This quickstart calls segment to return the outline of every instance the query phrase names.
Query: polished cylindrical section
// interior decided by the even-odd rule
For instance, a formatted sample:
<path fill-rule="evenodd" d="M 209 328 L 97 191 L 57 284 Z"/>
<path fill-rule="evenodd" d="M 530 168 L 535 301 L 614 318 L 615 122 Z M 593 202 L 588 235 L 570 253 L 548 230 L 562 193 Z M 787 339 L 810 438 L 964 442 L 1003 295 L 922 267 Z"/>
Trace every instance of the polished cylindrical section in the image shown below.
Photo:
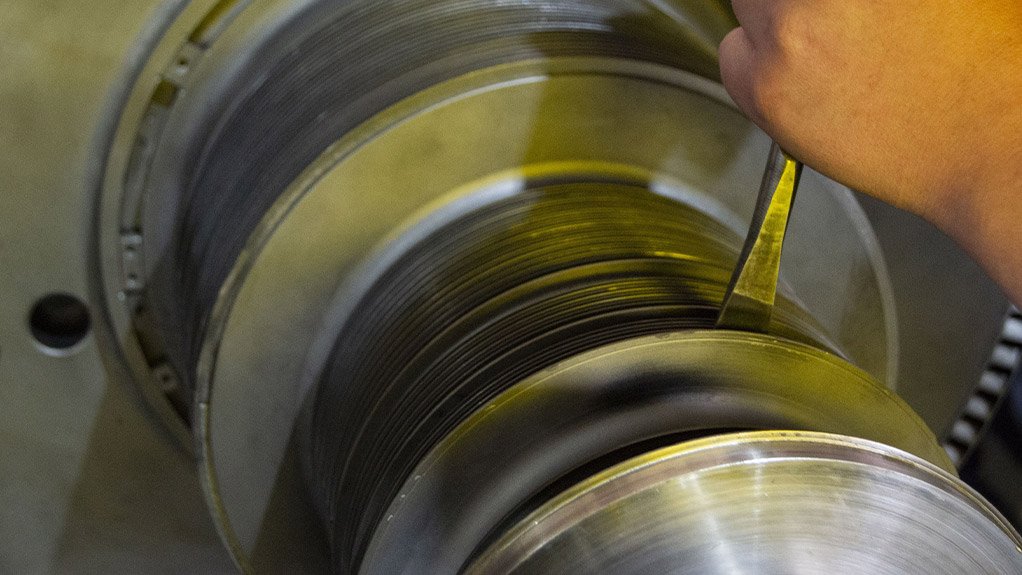
<path fill-rule="evenodd" d="M 572 573 L 813 573 L 910 574 L 1012 573 L 1022 571 L 1022 540 L 999 514 L 957 478 L 923 460 L 888 446 L 849 437 L 812 433 L 764 432 L 721 436 L 683 444 L 645 454 L 588 479 L 557 496 L 495 542 L 466 571 L 472 574 L 506 573 L 525 574 Z"/>
<path fill-rule="evenodd" d="M 737 430 L 807 430 L 865 438 L 909 452 L 949 471 L 952 467 L 930 431 L 904 403 L 864 373 L 828 352 L 778 337 L 723 330 L 689 330 L 621 341 L 575 356 L 517 383 L 471 416 L 426 455 L 405 482 L 376 531 L 360 570 L 365 574 L 414 573 L 418 567 L 430 573 L 459 573 L 481 549 L 568 489 L 625 460 L 689 438 L 721 435 Z M 612 570 L 612 562 L 597 571 Z"/>

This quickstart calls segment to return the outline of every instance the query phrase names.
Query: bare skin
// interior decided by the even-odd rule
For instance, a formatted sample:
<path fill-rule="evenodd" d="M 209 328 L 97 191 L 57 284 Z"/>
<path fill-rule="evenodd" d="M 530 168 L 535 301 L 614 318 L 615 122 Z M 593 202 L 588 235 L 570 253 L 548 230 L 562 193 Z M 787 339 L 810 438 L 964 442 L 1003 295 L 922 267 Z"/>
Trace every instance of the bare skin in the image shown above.
<path fill-rule="evenodd" d="M 1022 0 L 732 0 L 740 25 L 725 38 L 720 48 L 721 71 L 725 87 L 746 114 L 793 155 L 829 177 L 928 219 L 961 244 L 986 270 L 1016 304 L 1022 304 Z"/>

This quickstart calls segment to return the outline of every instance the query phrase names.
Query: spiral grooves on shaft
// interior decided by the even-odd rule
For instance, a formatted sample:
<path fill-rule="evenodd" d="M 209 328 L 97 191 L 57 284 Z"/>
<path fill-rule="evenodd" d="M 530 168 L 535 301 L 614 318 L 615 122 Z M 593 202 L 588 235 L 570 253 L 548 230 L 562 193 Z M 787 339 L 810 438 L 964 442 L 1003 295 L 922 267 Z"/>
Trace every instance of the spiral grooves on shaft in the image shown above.
<path fill-rule="evenodd" d="M 356 567 L 375 526 L 413 467 L 423 455 L 462 420 L 505 389 L 529 375 L 580 352 L 623 339 L 669 331 L 713 326 L 741 241 L 727 229 L 692 208 L 637 186 L 610 182 L 581 182 L 532 186 L 528 191 L 465 215 L 413 246 L 367 291 L 345 323 L 320 386 L 312 417 L 307 476 L 320 511 L 330 528 L 337 568 Z M 798 338 L 812 331 L 794 306 L 781 304 L 775 322 L 777 330 Z"/>
<path fill-rule="evenodd" d="M 217 80 L 229 87 L 206 113 L 209 120 L 182 149 L 174 150 L 180 172 L 166 180 L 173 189 L 155 190 L 156 194 L 180 194 L 180 208 L 170 249 L 153 282 L 157 289 L 149 295 L 165 336 L 169 356 L 190 386 L 208 320 L 220 289 L 253 230 L 287 186 L 331 144 L 382 109 L 425 88 L 468 72 L 508 62 L 566 56 L 600 56 L 654 62 L 715 77 L 715 54 L 693 39 L 707 30 L 694 31 L 693 21 L 679 22 L 644 0 L 510 0 L 350 0 L 317 3 L 265 42 L 237 76 Z M 712 4 L 698 10 L 702 25 L 716 33 L 727 28 L 728 9 Z M 154 223 L 168 218 L 156 209 L 148 217 Z"/>

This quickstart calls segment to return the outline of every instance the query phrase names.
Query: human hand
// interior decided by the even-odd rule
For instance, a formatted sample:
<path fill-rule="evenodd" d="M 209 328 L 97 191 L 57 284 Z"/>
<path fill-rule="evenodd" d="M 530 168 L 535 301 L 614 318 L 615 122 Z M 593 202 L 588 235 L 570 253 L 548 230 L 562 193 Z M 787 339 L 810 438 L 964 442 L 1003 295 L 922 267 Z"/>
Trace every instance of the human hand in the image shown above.
<path fill-rule="evenodd" d="M 925 217 L 963 244 L 1018 302 L 1022 297 L 1022 255 L 1004 254 L 1006 243 L 1015 252 L 1022 243 L 1022 86 L 1022 1 L 1010 0 L 732 0 L 740 25 L 725 38 L 719 50 L 723 83 L 742 110 L 795 157 L 838 181 Z"/>

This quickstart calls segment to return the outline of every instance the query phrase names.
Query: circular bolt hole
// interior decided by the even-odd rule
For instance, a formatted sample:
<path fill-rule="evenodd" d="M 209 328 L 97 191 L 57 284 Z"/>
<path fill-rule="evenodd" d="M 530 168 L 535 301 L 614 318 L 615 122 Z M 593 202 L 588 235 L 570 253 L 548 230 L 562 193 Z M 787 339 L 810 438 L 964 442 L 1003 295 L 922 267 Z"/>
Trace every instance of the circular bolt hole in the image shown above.
<path fill-rule="evenodd" d="M 78 344 L 89 332 L 91 325 L 88 309 L 82 301 L 71 295 L 57 293 L 44 296 L 32 308 L 29 319 L 29 326 L 32 334 L 39 344 L 53 350 L 66 350 Z"/>

